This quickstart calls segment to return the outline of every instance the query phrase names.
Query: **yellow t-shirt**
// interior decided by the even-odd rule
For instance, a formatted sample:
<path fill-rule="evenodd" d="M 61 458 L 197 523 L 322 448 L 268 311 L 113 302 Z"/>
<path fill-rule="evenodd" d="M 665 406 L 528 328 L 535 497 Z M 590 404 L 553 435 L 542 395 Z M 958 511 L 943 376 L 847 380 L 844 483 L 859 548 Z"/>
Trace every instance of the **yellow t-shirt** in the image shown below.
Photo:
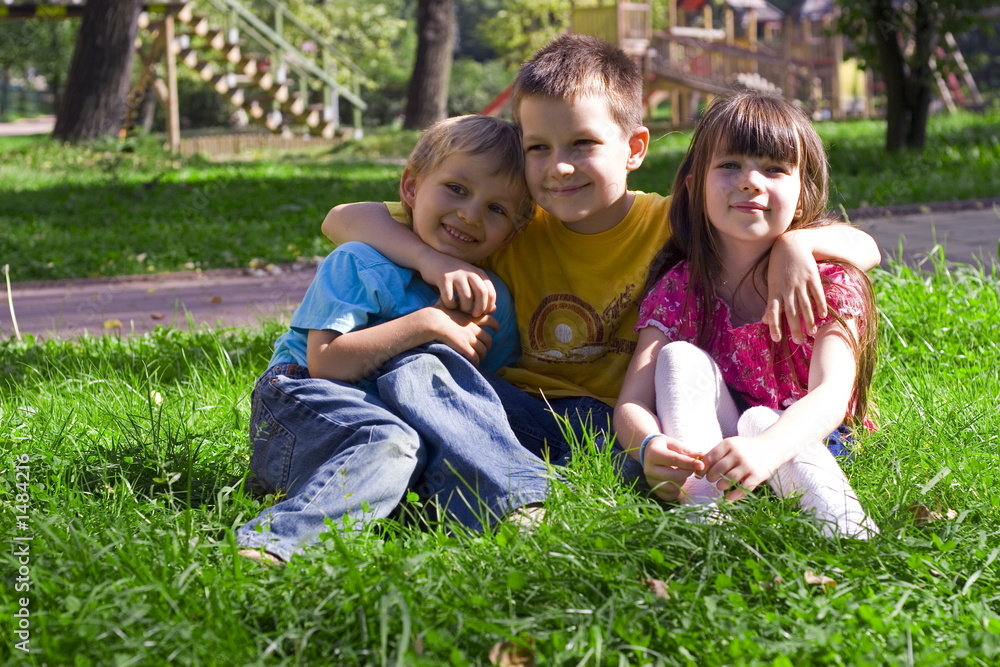
<path fill-rule="evenodd" d="M 499 375 L 527 392 L 548 397 L 590 396 L 614 406 L 637 339 L 635 325 L 650 262 L 669 237 L 667 217 L 669 198 L 656 194 L 638 193 L 627 216 L 612 229 L 598 234 L 580 234 L 569 230 L 558 220 L 541 210 L 508 246 L 490 256 L 484 264 L 503 279 L 512 293 L 523 353 L 516 366 L 502 369 Z"/>

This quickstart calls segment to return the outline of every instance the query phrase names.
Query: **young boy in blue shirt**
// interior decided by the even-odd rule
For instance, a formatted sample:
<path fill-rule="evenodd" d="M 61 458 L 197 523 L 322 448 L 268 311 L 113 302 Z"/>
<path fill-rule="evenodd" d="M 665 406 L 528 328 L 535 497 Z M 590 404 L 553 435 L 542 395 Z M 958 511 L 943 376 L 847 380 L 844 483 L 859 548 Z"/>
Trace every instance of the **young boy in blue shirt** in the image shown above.
<path fill-rule="evenodd" d="M 410 488 L 433 500 L 460 522 L 475 529 L 523 505 L 543 499 L 547 485 L 545 464 L 519 447 L 480 452 L 478 444 L 506 436 L 477 421 L 474 415 L 440 424 L 422 419 L 427 404 L 452 399 L 467 403 L 490 388 L 474 366 L 495 370 L 516 360 L 519 350 L 516 322 L 507 290 L 497 281 L 496 310 L 476 317 L 440 304 L 438 293 L 414 271 L 393 263 L 364 243 L 345 243 L 323 260 L 287 331 L 276 342 L 268 370 L 258 379 L 253 393 L 250 431 L 253 450 L 250 467 L 260 482 L 286 496 L 236 532 L 241 555 L 258 560 L 285 561 L 345 517 L 375 519 L 390 515 Z M 508 243 L 532 214 L 533 204 L 525 186 L 519 130 L 510 122 L 483 116 L 465 116 L 438 122 L 423 134 L 411 154 L 400 180 L 401 218 L 426 248 L 474 264 Z M 411 379 L 445 374 L 452 380 L 430 392 L 415 389 Z"/>
<path fill-rule="evenodd" d="M 511 90 L 514 117 L 521 128 L 528 188 L 539 207 L 534 218 L 517 238 L 485 263 L 505 281 L 513 296 L 522 346 L 521 358 L 490 381 L 500 401 L 488 418 L 509 424 L 525 447 L 559 465 L 569 461 L 572 453 L 557 415 L 565 418 L 578 436 L 585 430 L 597 433 L 597 444 L 609 442 L 611 416 L 636 342 L 635 326 L 650 264 L 670 234 L 667 218 L 670 197 L 628 190 L 627 175 L 642 165 L 651 137 L 643 124 L 643 76 L 635 63 L 623 50 L 593 36 L 566 33 L 541 49 L 521 68 Z M 876 244 L 867 234 L 841 224 L 782 235 L 772 251 L 768 279 L 768 311 L 765 317 L 773 336 L 780 331 L 781 314 L 785 311 L 793 340 L 813 326 L 813 307 L 826 308 L 815 258 L 842 258 L 867 271 L 881 260 Z M 384 205 L 369 202 L 340 205 L 331 210 L 323 224 L 323 233 L 336 242 L 359 240 L 370 242 L 399 264 L 416 267 L 439 291 L 448 304 L 478 315 L 490 307 L 492 299 L 487 273 L 415 243 L 409 230 L 393 221 Z M 642 468 L 638 460 L 638 442 L 613 444 L 622 479 L 667 489 L 659 495 L 676 497 L 677 486 L 702 464 L 658 445 L 648 447 Z M 462 406 L 438 405 L 435 409 L 461 415 Z"/>

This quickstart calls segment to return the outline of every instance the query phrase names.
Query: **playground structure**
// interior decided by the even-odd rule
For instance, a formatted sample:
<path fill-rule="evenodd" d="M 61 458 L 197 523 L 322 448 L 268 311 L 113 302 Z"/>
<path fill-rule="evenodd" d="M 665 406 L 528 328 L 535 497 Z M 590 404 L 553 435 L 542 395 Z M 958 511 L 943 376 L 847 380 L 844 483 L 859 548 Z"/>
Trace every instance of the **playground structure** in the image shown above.
<path fill-rule="evenodd" d="M 651 4 L 621 0 L 576 0 L 571 13 L 571 31 L 595 35 L 624 48 L 641 66 L 646 82 L 647 111 L 652 116 L 662 103 L 669 101 L 671 123 L 684 126 L 697 116 L 700 105 L 715 95 L 740 87 L 774 91 L 799 102 L 816 119 L 875 115 L 879 83 L 872 72 L 860 69 L 856 61 L 844 58 L 846 38 L 834 32 L 837 10 L 833 0 L 802 0 L 787 14 L 764 0 L 668 0 L 664 30 L 653 30 Z M 267 22 L 236 0 L 201 0 L 203 11 L 187 0 L 144 4 L 136 46 L 139 66 L 126 102 L 125 125 L 130 129 L 148 89 L 152 89 L 166 109 L 168 142 L 173 151 L 179 150 L 180 132 L 177 85 L 177 67 L 188 67 L 233 105 L 242 124 L 256 123 L 283 137 L 304 136 L 330 138 L 347 133 L 360 134 L 365 103 L 360 92 L 368 79 L 362 70 L 276 0 L 262 0 L 271 7 Z M 979 93 L 952 35 L 946 34 L 938 57 L 951 56 L 961 75 L 936 73 L 939 97 L 950 110 L 958 104 L 982 103 Z M 84 0 L 74 0 L 74 4 L 0 4 L 0 19 L 62 19 L 82 16 Z M 509 101 L 509 88 L 481 112 L 500 114 Z M 351 113 L 351 129 L 345 128 L 340 115 L 342 107 Z"/>
<path fill-rule="evenodd" d="M 254 122 L 284 136 L 305 135 L 330 139 L 343 130 L 340 116 L 341 100 L 352 110 L 353 135 L 361 132 L 363 111 L 367 108 L 360 91 L 367 78 L 362 70 L 276 0 L 265 0 L 272 8 L 272 22 L 268 24 L 236 0 L 204 0 L 205 6 L 215 11 L 199 13 L 193 3 L 184 0 L 145 4 L 139 18 L 139 32 L 135 43 L 140 66 L 126 100 L 125 125 L 130 129 L 147 90 L 152 88 L 166 109 L 168 142 L 172 151 L 179 151 L 180 131 L 177 85 L 177 66 L 187 66 L 236 108 L 236 115 L 246 123 Z M 36 4 L 0 5 L 0 19 L 50 19 L 77 18 L 83 15 L 83 4 Z"/>
<path fill-rule="evenodd" d="M 816 119 L 874 116 L 878 82 L 872 72 L 860 69 L 856 60 L 844 58 L 846 37 L 833 32 L 838 11 L 833 0 L 803 0 L 786 14 L 765 0 L 669 0 L 665 30 L 653 31 L 650 3 L 597 0 L 596 5 L 572 9 L 572 31 L 594 35 L 619 45 L 640 64 L 646 79 L 647 112 L 652 113 L 663 101 L 669 101 L 672 124 L 683 125 L 696 116 L 699 102 L 738 87 L 774 91 L 799 102 Z M 974 102 L 982 103 L 978 90 L 950 33 L 943 42 L 962 73 L 961 81 L 954 75 L 947 78 L 936 72 L 939 96 L 949 109 L 965 101 L 961 84 L 967 85 Z"/>

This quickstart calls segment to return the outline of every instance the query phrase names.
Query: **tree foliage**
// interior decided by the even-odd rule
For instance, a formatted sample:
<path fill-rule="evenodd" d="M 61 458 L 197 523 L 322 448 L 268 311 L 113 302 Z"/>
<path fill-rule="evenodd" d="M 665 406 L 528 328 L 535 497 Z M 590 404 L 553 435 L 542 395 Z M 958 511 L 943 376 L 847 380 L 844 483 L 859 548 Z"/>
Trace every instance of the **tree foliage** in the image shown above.
<path fill-rule="evenodd" d="M 547 43 L 570 27 L 570 3 L 560 0 L 503 0 L 502 7 L 495 15 L 480 25 L 480 38 L 491 45 L 500 58 L 510 65 L 518 65 Z"/>
<path fill-rule="evenodd" d="M 49 20 L 16 20 L 12 21 L 0 21 L 0 69 L 3 73 L 3 78 L 26 77 L 31 73 L 45 78 L 49 88 L 55 95 L 55 107 L 59 104 L 59 94 L 66 77 L 79 25 L 79 21 Z"/>
<path fill-rule="evenodd" d="M 852 36 L 854 50 L 864 65 L 877 67 L 885 85 L 887 102 L 887 120 L 886 149 L 891 152 L 904 148 L 921 149 L 925 146 L 927 122 L 934 91 L 934 60 L 945 67 L 946 54 L 941 48 L 946 33 L 959 33 L 977 21 L 977 13 L 992 2 L 985 0 L 839 0 L 841 11 L 839 28 L 843 34 Z"/>

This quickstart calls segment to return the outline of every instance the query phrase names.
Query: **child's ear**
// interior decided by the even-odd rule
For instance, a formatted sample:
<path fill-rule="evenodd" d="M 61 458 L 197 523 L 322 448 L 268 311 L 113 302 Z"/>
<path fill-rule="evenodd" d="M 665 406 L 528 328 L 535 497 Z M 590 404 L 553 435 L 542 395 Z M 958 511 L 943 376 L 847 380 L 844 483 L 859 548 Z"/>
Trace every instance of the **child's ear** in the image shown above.
<path fill-rule="evenodd" d="M 650 138 L 650 133 L 648 128 L 644 126 L 638 126 L 631 134 L 628 140 L 630 152 L 626 167 L 628 171 L 636 170 L 641 165 L 648 150 Z"/>
<path fill-rule="evenodd" d="M 400 179 L 400 183 L 399 190 L 402 201 L 412 209 L 415 203 L 416 181 L 408 168 L 405 168 Z"/>

